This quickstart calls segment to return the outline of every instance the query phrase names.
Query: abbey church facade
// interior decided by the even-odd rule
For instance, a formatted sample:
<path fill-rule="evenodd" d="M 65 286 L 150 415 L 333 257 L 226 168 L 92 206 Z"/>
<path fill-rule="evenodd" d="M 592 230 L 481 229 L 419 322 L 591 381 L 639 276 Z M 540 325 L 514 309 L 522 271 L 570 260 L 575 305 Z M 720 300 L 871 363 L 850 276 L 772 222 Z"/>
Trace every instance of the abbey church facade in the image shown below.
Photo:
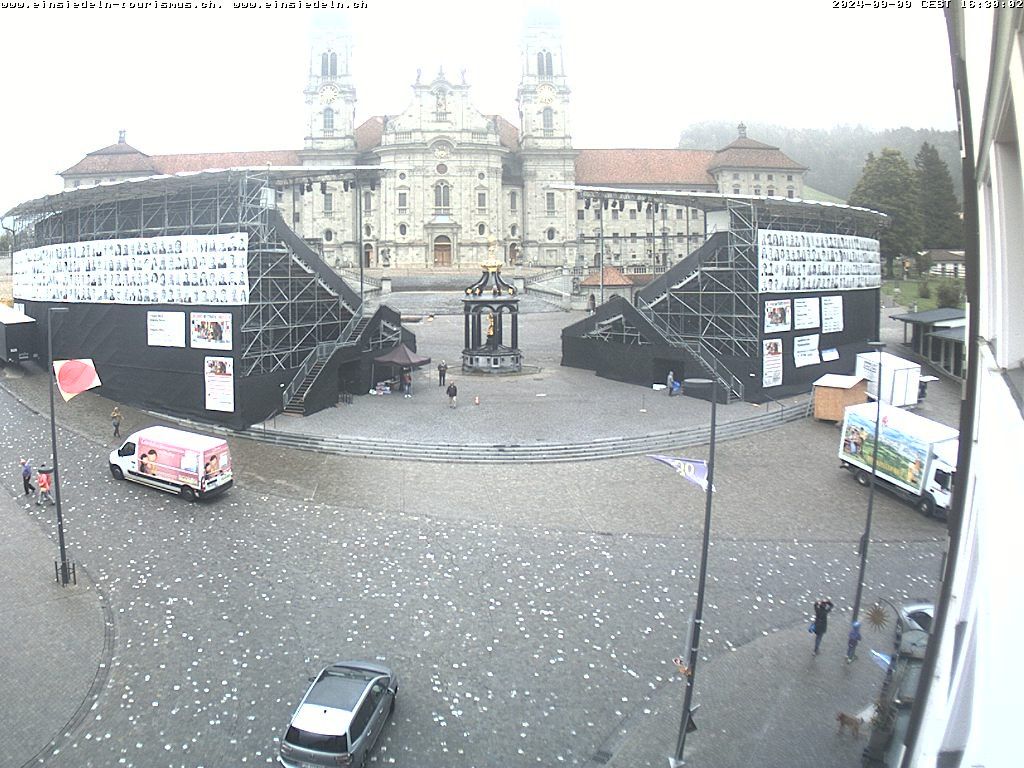
<path fill-rule="evenodd" d="M 675 262 L 703 244 L 706 235 L 703 214 L 694 208 L 624 204 L 603 210 L 577 197 L 572 185 L 802 197 L 805 168 L 774 147 L 747 138 L 741 124 L 738 139 L 720 150 L 639 149 L 584 149 L 572 145 L 572 95 L 557 25 L 527 25 L 522 42 L 517 121 L 481 113 L 473 104 L 471 89 L 464 76 L 416 74 L 411 103 L 400 113 L 356 119 L 358 73 L 351 71 L 352 39 L 343 32 L 323 31 L 313 36 L 310 75 L 303 91 L 308 129 L 302 150 L 147 156 L 124 141 L 92 153 L 61 174 L 67 190 L 104 181 L 183 171 L 260 165 L 317 167 L 363 165 L 378 171 L 362 182 L 334 180 L 279 189 L 276 202 L 294 229 L 322 253 L 327 263 L 342 267 L 393 268 L 441 268 L 478 264 L 493 244 L 509 264 L 537 267 L 594 266 L 603 241 L 606 265 L 642 272 Z"/>

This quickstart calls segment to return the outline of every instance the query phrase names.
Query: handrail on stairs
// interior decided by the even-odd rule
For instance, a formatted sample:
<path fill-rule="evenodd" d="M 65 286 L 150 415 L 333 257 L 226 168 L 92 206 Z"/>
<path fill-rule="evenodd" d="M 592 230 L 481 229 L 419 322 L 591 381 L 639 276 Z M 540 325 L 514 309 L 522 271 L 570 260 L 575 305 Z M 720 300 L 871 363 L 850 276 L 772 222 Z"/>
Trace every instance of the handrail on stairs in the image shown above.
<path fill-rule="evenodd" d="M 295 375 L 282 394 L 282 407 L 288 405 L 313 367 L 319 362 L 328 360 L 335 350 L 349 342 L 354 331 L 364 316 L 362 306 L 360 306 L 342 329 L 337 341 L 320 342 L 314 347 L 300 365 Z"/>
<path fill-rule="evenodd" d="M 669 343 L 682 347 L 702 365 L 708 373 L 712 375 L 739 399 L 744 399 L 744 383 L 723 364 L 716 357 L 714 351 L 701 339 L 697 341 L 697 346 L 677 332 L 641 297 L 637 309 Z"/>

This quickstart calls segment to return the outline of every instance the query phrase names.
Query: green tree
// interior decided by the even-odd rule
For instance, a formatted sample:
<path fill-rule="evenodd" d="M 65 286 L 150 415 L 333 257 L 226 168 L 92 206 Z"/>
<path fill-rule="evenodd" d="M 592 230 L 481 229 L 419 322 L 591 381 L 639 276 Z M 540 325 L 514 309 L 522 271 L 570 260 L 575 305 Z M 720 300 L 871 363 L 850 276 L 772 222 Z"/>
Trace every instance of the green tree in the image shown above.
<path fill-rule="evenodd" d="M 959 308 L 962 303 L 962 285 L 955 282 L 946 282 L 939 285 L 937 292 L 937 306 L 942 307 Z"/>
<path fill-rule="evenodd" d="M 913 259 L 920 249 L 921 231 L 916 175 L 901 153 L 897 150 L 885 148 L 877 158 L 873 153 L 869 153 L 861 176 L 849 197 L 849 204 L 864 207 L 886 213 L 889 218 L 879 236 L 881 252 L 888 276 L 893 277 L 893 263 Z"/>
<path fill-rule="evenodd" d="M 924 141 L 914 161 L 918 181 L 919 193 L 918 203 L 922 222 L 922 244 L 924 249 L 938 248 L 958 249 L 963 247 L 963 223 L 959 215 L 960 206 L 955 195 L 952 178 L 947 165 L 941 158 L 936 148 Z"/>

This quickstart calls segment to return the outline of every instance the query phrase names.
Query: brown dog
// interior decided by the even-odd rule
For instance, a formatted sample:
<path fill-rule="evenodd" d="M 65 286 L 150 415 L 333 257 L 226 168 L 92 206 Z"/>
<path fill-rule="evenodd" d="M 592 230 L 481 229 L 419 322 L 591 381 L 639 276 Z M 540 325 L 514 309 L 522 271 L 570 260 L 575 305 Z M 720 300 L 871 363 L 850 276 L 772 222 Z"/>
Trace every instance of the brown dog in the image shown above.
<path fill-rule="evenodd" d="M 835 718 L 839 725 L 837 735 L 843 735 L 844 729 L 848 728 L 854 737 L 860 739 L 860 727 L 862 723 L 862 719 L 842 712 L 838 712 Z"/>

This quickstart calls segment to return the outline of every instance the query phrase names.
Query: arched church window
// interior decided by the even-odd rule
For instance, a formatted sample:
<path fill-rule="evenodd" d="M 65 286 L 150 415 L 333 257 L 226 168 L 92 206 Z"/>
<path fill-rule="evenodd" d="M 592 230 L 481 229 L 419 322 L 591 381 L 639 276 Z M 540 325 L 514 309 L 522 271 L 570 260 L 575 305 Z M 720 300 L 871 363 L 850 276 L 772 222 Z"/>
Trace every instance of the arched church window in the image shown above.
<path fill-rule="evenodd" d="M 330 77 L 337 77 L 337 54 L 333 52 L 330 55 Z"/>
<path fill-rule="evenodd" d="M 554 130 L 553 110 L 549 107 L 543 109 L 542 118 L 543 129 L 546 135 L 550 135 Z"/>
<path fill-rule="evenodd" d="M 544 56 L 543 52 L 537 52 L 537 72 L 539 77 L 544 78 L 546 73 Z"/>
<path fill-rule="evenodd" d="M 403 236 L 407 235 L 408 229 L 407 225 L 405 223 L 401 223 L 399 227 L 399 234 Z"/>
<path fill-rule="evenodd" d="M 327 77 L 329 73 L 329 56 L 327 52 L 322 54 L 321 69 L 321 76 Z"/>
<path fill-rule="evenodd" d="M 323 111 L 323 129 L 325 133 L 333 132 L 334 128 L 334 110 L 330 107 L 326 107 Z"/>
<path fill-rule="evenodd" d="M 553 77 L 552 55 L 550 52 L 545 52 L 546 73 L 548 77 Z"/>
<path fill-rule="evenodd" d="M 486 226 L 483 222 L 478 225 L 478 234 L 482 236 L 482 235 L 486 234 Z"/>
<path fill-rule="evenodd" d="M 556 232 L 554 228 L 549 228 L 546 233 L 547 240 L 551 241 L 555 240 Z"/>
<path fill-rule="evenodd" d="M 325 242 L 330 242 L 333 240 L 334 234 L 331 229 L 326 229 L 323 234 L 323 238 Z"/>
<path fill-rule="evenodd" d="M 440 209 L 445 209 L 450 208 L 450 188 L 448 184 L 440 181 L 434 188 L 435 208 Z"/>

